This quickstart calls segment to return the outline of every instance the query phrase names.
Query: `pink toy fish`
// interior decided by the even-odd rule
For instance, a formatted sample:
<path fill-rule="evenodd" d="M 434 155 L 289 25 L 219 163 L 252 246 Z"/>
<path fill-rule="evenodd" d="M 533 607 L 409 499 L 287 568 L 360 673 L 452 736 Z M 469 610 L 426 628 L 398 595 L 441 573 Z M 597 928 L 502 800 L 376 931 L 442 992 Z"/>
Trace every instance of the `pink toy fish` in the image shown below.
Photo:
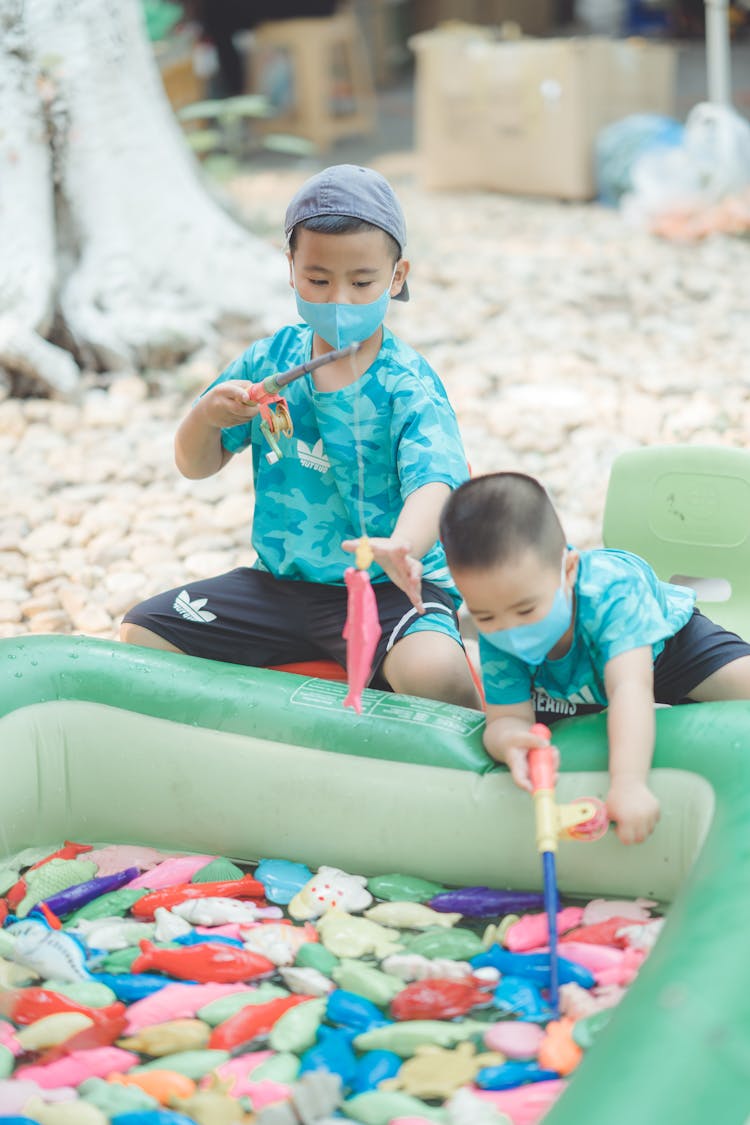
<path fill-rule="evenodd" d="M 367 570 L 350 567 L 345 570 L 344 576 L 347 588 L 347 617 L 343 635 L 347 643 L 347 677 L 349 690 L 344 702 L 345 707 L 349 706 L 361 715 L 361 695 L 370 678 L 374 654 L 381 634 L 376 601 Z"/>
<path fill-rule="evenodd" d="M 259 1050 L 237 1056 L 218 1066 L 201 1080 L 199 1084 L 201 1088 L 211 1088 L 215 1081 L 214 1075 L 222 1082 L 231 1081 L 231 1092 L 234 1097 L 239 1098 L 247 1095 L 251 1088 L 259 1084 L 249 1082 L 250 1075 L 260 1066 L 276 1054 L 271 1050 Z"/>
<path fill-rule="evenodd" d="M 549 941 L 549 923 L 546 913 L 524 915 L 509 927 L 503 938 L 503 945 L 512 952 L 527 952 Z M 557 927 L 560 934 L 579 925 L 583 916 L 583 907 L 567 907 L 557 912 Z"/>
<path fill-rule="evenodd" d="M 87 852 L 86 858 L 96 863 L 98 876 L 115 874 L 129 867 L 137 867 L 142 871 L 147 871 L 170 858 L 174 858 L 171 854 L 160 852 L 152 848 L 134 845 L 113 844 Z"/>
<path fill-rule="evenodd" d="M 165 860 L 149 871 L 145 872 L 129 884 L 129 889 L 147 888 L 151 891 L 168 887 L 174 884 L 185 883 L 192 879 L 193 875 L 218 857 L 207 855 L 185 855 L 171 858 Z"/>
<path fill-rule="evenodd" d="M 139 1055 L 111 1046 L 105 1046 L 72 1053 L 47 1065 L 32 1065 L 21 1067 L 15 1072 L 14 1079 L 19 1078 L 32 1080 L 44 1089 L 66 1086 L 76 1087 L 85 1080 L 92 1077 L 106 1078 L 111 1072 L 126 1071 L 140 1062 Z"/>
<path fill-rule="evenodd" d="M 490 1051 L 498 1051 L 510 1059 L 534 1059 L 544 1036 L 544 1030 L 536 1024 L 520 1020 L 501 1020 L 489 1025 L 483 1037 L 484 1044 Z M 560 995 L 562 1000 L 563 989 L 570 986 L 564 984 L 560 989 Z M 587 995 L 586 990 L 580 989 Z"/>
<path fill-rule="evenodd" d="M 567 1084 L 562 1078 L 529 1084 L 515 1089 L 500 1091 L 481 1090 L 472 1086 L 470 1092 L 510 1117 L 514 1125 L 536 1125 L 562 1094 Z"/>
<path fill-rule="evenodd" d="M 126 1027 L 126 1035 L 132 1035 L 146 1027 L 173 1019 L 194 1017 L 200 1008 L 228 995 L 244 991 L 250 993 L 256 990 L 239 983 L 210 982 L 202 984 L 188 984 L 180 983 L 168 984 L 162 989 L 131 1004 L 127 1010 L 128 1021 Z"/>
<path fill-rule="evenodd" d="M 292 1095 L 292 1087 L 269 1079 L 264 1079 L 256 1082 L 248 1081 L 246 1094 L 252 1106 L 253 1111 L 258 1112 L 268 1105 L 289 1100 Z"/>
<path fill-rule="evenodd" d="M 11 1052 L 15 1057 L 24 1052 L 23 1049 L 16 1039 L 16 1031 L 11 1024 L 4 1021 L 0 1021 L 0 1044 Z"/>

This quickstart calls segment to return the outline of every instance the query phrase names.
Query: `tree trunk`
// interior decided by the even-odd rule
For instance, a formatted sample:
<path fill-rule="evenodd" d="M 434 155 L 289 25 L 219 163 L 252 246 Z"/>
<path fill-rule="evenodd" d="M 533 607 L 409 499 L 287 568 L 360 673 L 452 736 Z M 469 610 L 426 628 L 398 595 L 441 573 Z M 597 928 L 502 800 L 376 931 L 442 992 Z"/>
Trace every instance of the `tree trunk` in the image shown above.
<path fill-rule="evenodd" d="M 62 396 L 74 391 L 82 366 L 103 370 L 167 366 L 215 339 L 223 318 L 241 319 L 250 331 L 263 332 L 289 312 L 282 256 L 235 222 L 202 186 L 196 163 L 188 151 L 165 94 L 144 28 L 138 0 L 0 0 L 0 369 L 15 387 L 20 379 Z"/>

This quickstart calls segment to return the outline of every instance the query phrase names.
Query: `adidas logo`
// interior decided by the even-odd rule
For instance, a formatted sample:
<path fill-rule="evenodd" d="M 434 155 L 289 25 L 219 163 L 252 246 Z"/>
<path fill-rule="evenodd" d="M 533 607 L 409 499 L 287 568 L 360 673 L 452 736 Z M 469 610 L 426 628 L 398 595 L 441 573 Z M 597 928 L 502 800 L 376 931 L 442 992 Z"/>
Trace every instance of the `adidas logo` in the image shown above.
<path fill-rule="evenodd" d="M 320 473 L 324 473 L 330 469 L 330 463 L 323 449 L 323 442 L 321 437 L 314 445 L 311 449 L 305 442 L 300 439 L 297 440 L 297 451 L 300 462 L 303 467 L 311 468 Z"/>
<path fill-rule="evenodd" d="M 194 601 L 191 601 L 187 590 L 182 590 L 176 598 L 173 604 L 173 608 L 182 616 L 188 620 L 196 622 L 207 623 L 216 619 L 216 615 L 208 611 L 203 609 L 207 601 L 207 598 L 199 598 Z"/>

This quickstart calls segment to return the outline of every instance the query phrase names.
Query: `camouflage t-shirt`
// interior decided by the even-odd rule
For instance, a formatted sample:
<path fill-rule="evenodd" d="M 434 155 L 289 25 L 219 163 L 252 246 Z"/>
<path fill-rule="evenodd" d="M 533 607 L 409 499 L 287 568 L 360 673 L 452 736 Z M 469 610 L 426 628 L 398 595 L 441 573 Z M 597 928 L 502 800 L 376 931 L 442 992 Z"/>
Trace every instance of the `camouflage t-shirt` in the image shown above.
<path fill-rule="evenodd" d="M 607 703 L 604 679 L 605 665 L 617 655 L 650 644 L 654 661 L 663 650 L 666 640 L 676 634 L 692 616 L 696 596 L 694 590 L 659 580 L 647 562 L 632 553 L 611 549 L 581 551 L 575 589 L 574 634 L 569 651 L 558 660 L 546 659 L 536 667 L 496 648 L 479 633 L 479 647 L 483 683 L 488 704 L 504 705 L 522 702 L 531 698 L 534 689 L 541 688 L 551 697 L 578 703 Z"/>
<path fill-rule="evenodd" d="M 251 444 L 256 497 L 251 541 L 259 557 L 254 565 L 282 578 L 340 584 L 353 556 L 341 548 L 342 540 L 359 537 L 363 529 L 369 537 L 390 537 L 407 496 L 428 483 L 443 482 L 454 488 L 469 476 L 455 415 L 440 379 L 420 355 L 384 328 L 382 345 L 374 362 L 356 382 L 337 391 L 318 392 L 309 373 L 283 389 L 294 427 L 293 437 L 279 439 L 284 456 L 273 464 L 266 458 L 270 448 L 259 428 L 261 419 L 222 430 L 222 445 L 234 454 Z M 285 371 L 311 358 L 312 329 L 302 324 L 288 327 L 252 345 L 222 373 L 212 386 L 232 378 L 260 382 L 270 374 Z M 448 570 L 442 546 L 437 540 L 422 559 L 425 578 L 448 590 L 459 604 L 460 598 Z M 385 579 L 382 570 L 374 564 L 370 571 L 374 581 Z"/>

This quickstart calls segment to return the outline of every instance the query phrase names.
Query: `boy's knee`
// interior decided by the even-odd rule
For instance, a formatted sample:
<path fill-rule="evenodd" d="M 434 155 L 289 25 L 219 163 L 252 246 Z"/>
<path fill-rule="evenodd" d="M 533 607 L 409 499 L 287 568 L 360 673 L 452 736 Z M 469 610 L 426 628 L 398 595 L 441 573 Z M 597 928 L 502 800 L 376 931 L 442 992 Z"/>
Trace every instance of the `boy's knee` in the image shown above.
<path fill-rule="evenodd" d="M 387 656 L 383 666 L 383 673 L 394 692 L 432 699 L 474 709 L 481 710 L 481 702 L 470 672 L 467 656 L 459 644 L 446 634 L 425 631 L 411 634 L 398 642 Z"/>
<path fill-rule="evenodd" d="M 119 638 L 121 642 L 138 646 L 178 653 L 182 651 L 159 635 L 144 627 L 135 623 L 125 621 L 120 625 Z"/>

